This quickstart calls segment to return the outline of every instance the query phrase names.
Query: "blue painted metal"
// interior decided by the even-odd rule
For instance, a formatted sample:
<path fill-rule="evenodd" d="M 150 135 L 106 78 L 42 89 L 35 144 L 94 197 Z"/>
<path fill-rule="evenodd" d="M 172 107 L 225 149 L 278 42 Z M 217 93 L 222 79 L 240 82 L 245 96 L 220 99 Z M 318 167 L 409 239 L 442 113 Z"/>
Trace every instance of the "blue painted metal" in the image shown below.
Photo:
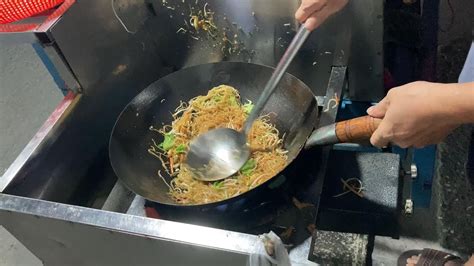
<path fill-rule="evenodd" d="M 418 207 L 429 208 L 430 204 L 434 171 L 436 156 L 436 145 L 432 145 L 424 148 L 415 150 L 414 155 L 413 162 L 417 165 L 418 171 L 418 175 L 412 184 L 412 196 L 415 206 Z"/>
<path fill-rule="evenodd" d="M 413 155 L 413 163 L 416 164 L 418 173 L 416 179 L 412 180 L 412 199 L 416 208 L 429 208 L 431 199 L 432 187 L 435 166 L 436 156 L 436 145 L 431 145 L 420 149 L 415 149 Z M 406 149 L 398 148 L 400 147 L 392 147 L 392 152 L 399 154 L 403 159 L 406 153 Z"/>
<path fill-rule="evenodd" d="M 340 106 L 340 110 L 338 113 L 338 120 L 344 120 L 366 115 L 366 110 L 373 105 L 369 102 L 352 101 L 347 99 L 343 99 Z"/>
<path fill-rule="evenodd" d="M 41 44 L 37 43 L 32 43 L 33 48 L 43 63 L 50 74 L 52 76 L 53 80 L 58 87 L 60 89 L 64 96 L 69 92 L 68 87 L 67 89 L 66 84 L 62 78 L 54 65 L 44 50 Z"/>

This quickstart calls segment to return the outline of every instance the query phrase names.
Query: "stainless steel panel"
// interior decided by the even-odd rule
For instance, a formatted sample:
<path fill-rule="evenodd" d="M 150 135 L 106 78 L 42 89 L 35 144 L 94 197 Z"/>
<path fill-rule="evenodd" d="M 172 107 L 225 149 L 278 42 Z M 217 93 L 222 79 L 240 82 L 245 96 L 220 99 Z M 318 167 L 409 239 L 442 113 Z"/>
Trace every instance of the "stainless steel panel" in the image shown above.
<path fill-rule="evenodd" d="M 142 216 L 144 217 L 146 216 L 145 209 L 145 200 L 143 197 L 136 195 L 131 204 L 129 208 L 126 213 L 132 215 Z"/>
<path fill-rule="evenodd" d="M 179 1 L 151 1 L 157 11 L 157 22 L 151 31 L 155 31 L 158 44 L 168 63 L 179 68 L 196 64 L 226 60 L 245 61 L 275 66 L 294 35 L 296 24 L 293 15 L 298 5 L 297 1 L 275 0 L 263 0 L 229 1 L 208 0 L 199 2 L 187 1 L 183 4 Z M 382 51 L 383 29 L 383 1 L 362 0 L 350 2 L 346 8 L 331 18 L 312 34 L 289 71 L 309 85 L 317 95 L 323 95 L 327 84 L 332 66 L 348 66 L 351 72 L 349 76 L 350 92 L 349 96 L 355 100 L 376 100 L 381 98 L 384 92 L 382 72 L 383 68 Z M 228 35 L 237 34 L 238 40 L 242 42 L 243 52 L 230 54 L 223 53 L 219 44 L 215 47 L 216 42 L 202 34 L 198 34 L 199 40 L 192 39 L 187 33 L 177 32 L 182 27 L 186 28 L 184 20 L 188 20 L 190 8 L 201 9 L 207 3 L 210 10 L 215 12 L 215 21 L 219 28 L 228 28 Z"/>
<path fill-rule="evenodd" d="M 245 265 L 249 256 L 256 248 L 259 243 L 258 237 L 250 235 L 192 225 L 115 213 L 43 201 L 35 200 L 0 194 L 0 223 L 28 248 L 46 265 Z"/>
<path fill-rule="evenodd" d="M 294 35 L 297 24 L 294 18 L 294 13 L 298 6 L 297 1 L 275 0 L 262 0 L 228 1 L 210 0 L 198 2 L 197 6 L 194 1 L 185 1 L 185 5 L 178 1 L 152 1 L 157 12 L 156 17 L 149 20 L 149 25 L 155 25 L 146 29 L 154 33 L 158 49 L 165 57 L 165 61 L 176 68 L 211 62 L 216 62 L 225 60 L 250 62 L 273 66 L 277 63 Z M 349 46 L 341 43 L 350 41 L 350 29 L 352 21 L 352 8 L 350 6 L 336 15 L 312 34 L 291 65 L 289 71 L 309 85 L 317 95 L 324 95 L 329 78 L 329 74 L 334 61 L 335 49 L 347 49 L 341 53 L 345 55 L 345 64 L 350 53 Z M 195 34 L 198 40 L 192 38 L 190 33 L 177 32 L 182 27 L 187 29 L 185 20 L 189 20 L 190 9 L 194 8 L 194 13 L 206 4 L 209 10 L 215 12 L 215 21 L 218 29 L 226 29 L 219 32 L 222 36 L 224 30 L 228 36 L 236 36 L 241 48 L 238 52 L 229 53 L 226 49 L 222 50 L 222 44 L 203 34 Z"/>
<path fill-rule="evenodd" d="M 63 18 L 51 30 L 52 37 L 76 75 L 82 86 L 86 95 L 94 98 L 113 93 L 114 97 L 106 100 L 118 103 L 122 103 L 121 97 L 126 95 L 128 99 L 154 80 L 168 72 L 163 70 L 163 64 L 158 51 L 147 31 L 142 29 L 133 34 L 127 33 L 114 15 L 112 8 L 111 1 L 81 1 L 74 4 Z M 133 13 L 136 20 L 144 21 L 147 15 L 136 8 L 138 4 L 144 9 L 143 1 L 114 1 L 116 10 L 120 16 L 124 16 L 123 9 Z M 123 17 L 124 23 L 131 22 Z"/>
<path fill-rule="evenodd" d="M 128 33 L 114 15 L 110 1 L 77 2 L 64 19 L 53 28 L 53 36 L 87 92 L 96 89 L 94 84 L 116 73 L 115 78 L 121 80 L 125 74 L 141 70 L 146 75 L 152 68 L 156 78 L 166 73 L 163 69 L 174 70 L 193 65 L 224 60 L 237 61 L 246 61 L 275 66 L 295 32 L 296 24 L 293 15 L 298 5 L 297 1 L 277 0 L 259 0 L 229 1 L 210 0 L 206 1 L 150 1 L 157 13 L 154 17 L 147 9 L 143 1 L 116 0 L 114 5 L 117 14 L 132 33 Z M 371 0 L 351 1 L 344 10 L 330 19 L 322 26 L 314 32 L 289 71 L 306 82 L 319 95 L 324 95 L 332 65 L 349 64 L 349 82 L 351 86 L 351 98 L 361 100 L 377 100 L 383 95 L 382 70 L 383 2 Z M 185 28 L 192 8 L 202 10 L 207 3 L 207 9 L 213 11 L 216 25 L 232 39 L 234 34 L 241 43 L 239 51 L 230 54 L 221 50 L 223 45 L 201 33 L 196 35 L 200 40 L 195 40 L 187 33 L 177 32 L 181 27 Z M 150 60 L 154 61 L 153 67 L 147 67 Z M 107 86 L 102 86 L 100 90 L 108 90 Z M 336 58 L 337 54 L 344 58 Z M 88 13 L 80 12 L 87 9 Z"/>
<path fill-rule="evenodd" d="M 231 265 L 246 265 L 250 256 L 258 255 L 262 250 L 262 242 L 258 236 L 205 227 L 111 212 L 7 195 L 0 193 L 0 225 L 4 226 L 11 233 L 46 265 Z M 297 246 L 292 247 L 289 255 L 292 263 L 298 263 L 302 265 L 313 265 L 307 258 L 311 239 L 309 238 Z"/>
<path fill-rule="evenodd" d="M 358 0 L 356 1 L 351 1 L 353 16 L 351 46 L 351 56 L 349 60 L 348 70 L 349 90 L 349 98 L 353 100 L 366 101 L 377 101 L 383 99 L 385 92 L 383 81 L 384 68 L 383 57 L 383 11 L 384 1 L 376 0 Z"/>

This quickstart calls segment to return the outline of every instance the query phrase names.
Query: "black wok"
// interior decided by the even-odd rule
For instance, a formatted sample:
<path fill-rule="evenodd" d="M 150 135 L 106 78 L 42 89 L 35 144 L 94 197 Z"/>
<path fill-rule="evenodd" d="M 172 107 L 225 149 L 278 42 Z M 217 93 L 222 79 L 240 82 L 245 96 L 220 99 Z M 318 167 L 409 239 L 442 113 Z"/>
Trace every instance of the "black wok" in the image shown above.
<path fill-rule="evenodd" d="M 152 125 L 158 128 L 172 122 L 172 113 L 181 101 L 187 101 L 196 96 L 206 94 L 211 88 L 223 84 L 232 86 L 239 90 L 242 99 L 256 101 L 261 91 L 271 75 L 274 68 L 254 64 L 238 62 L 222 62 L 200 65 L 183 69 L 168 75 L 151 84 L 132 100 L 124 109 L 117 120 L 111 135 L 109 147 L 110 160 L 113 168 L 119 179 L 131 190 L 149 200 L 166 205 L 187 206 L 175 203 L 168 193 L 168 187 L 157 174 L 159 169 L 169 184 L 170 178 L 162 168 L 161 162 L 147 152 L 153 138 L 158 142 L 162 142 L 162 137 L 148 129 Z M 317 123 L 318 115 L 317 102 L 311 90 L 301 81 L 287 72 L 283 77 L 279 85 L 264 109 L 263 114 L 270 114 L 271 123 L 275 124 L 281 134 L 285 133 L 284 148 L 288 150 L 288 164 L 294 160 L 301 150 Z M 230 199 L 216 203 L 223 204 L 230 200 L 236 200 L 255 190 L 266 186 L 274 177 L 252 190 Z M 203 204 L 191 206 L 201 206 L 210 204 Z"/>

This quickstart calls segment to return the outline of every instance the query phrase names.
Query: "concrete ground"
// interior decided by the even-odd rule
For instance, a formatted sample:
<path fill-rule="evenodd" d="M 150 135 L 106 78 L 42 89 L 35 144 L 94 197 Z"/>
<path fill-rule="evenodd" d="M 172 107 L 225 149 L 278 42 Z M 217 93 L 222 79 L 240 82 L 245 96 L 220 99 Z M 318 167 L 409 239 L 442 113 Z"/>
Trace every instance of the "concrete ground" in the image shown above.
<path fill-rule="evenodd" d="M 27 249 L 10 234 L 7 230 L 0 226 L 0 266 L 38 266 L 43 265 L 41 261 L 37 258 Z"/>
<path fill-rule="evenodd" d="M 2 175 L 58 104 L 63 96 L 53 81 L 45 67 L 37 56 L 31 45 L 10 46 L 0 45 L 0 176 Z M 32 266 L 43 264 L 0 225 L 0 266 Z"/>
<path fill-rule="evenodd" d="M 0 45 L 0 139 L 0 175 L 2 175 L 51 113 L 62 98 L 62 94 L 57 87 L 46 69 L 36 54 L 31 45 L 26 44 L 17 46 L 8 46 Z"/>

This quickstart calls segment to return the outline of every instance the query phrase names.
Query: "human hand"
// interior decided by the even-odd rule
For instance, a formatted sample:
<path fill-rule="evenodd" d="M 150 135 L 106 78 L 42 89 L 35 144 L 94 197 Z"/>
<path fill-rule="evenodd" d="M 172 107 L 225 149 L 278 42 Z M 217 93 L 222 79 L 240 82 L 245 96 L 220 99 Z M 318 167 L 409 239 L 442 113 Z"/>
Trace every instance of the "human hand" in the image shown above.
<path fill-rule="evenodd" d="M 302 3 L 298 9 L 295 14 L 295 18 L 301 23 L 305 23 L 306 28 L 311 31 L 319 26 L 330 16 L 340 10 L 347 4 L 348 0 L 303 0 Z"/>
<path fill-rule="evenodd" d="M 458 84 L 443 84 L 418 81 L 391 89 L 385 98 L 375 106 L 368 109 L 367 112 L 370 116 L 377 118 L 383 118 L 382 122 L 372 136 L 370 141 L 374 146 L 383 147 L 390 143 L 395 144 L 403 148 L 414 146 L 415 147 L 423 147 L 427 145 L 438 143 L 444 138 L 453 130 L 464 122 L 458 114 L 467 95 L 463 93 L 467 90 L 461 90 Z M 472 97 L 470 93 L 467 97 Z"/>

